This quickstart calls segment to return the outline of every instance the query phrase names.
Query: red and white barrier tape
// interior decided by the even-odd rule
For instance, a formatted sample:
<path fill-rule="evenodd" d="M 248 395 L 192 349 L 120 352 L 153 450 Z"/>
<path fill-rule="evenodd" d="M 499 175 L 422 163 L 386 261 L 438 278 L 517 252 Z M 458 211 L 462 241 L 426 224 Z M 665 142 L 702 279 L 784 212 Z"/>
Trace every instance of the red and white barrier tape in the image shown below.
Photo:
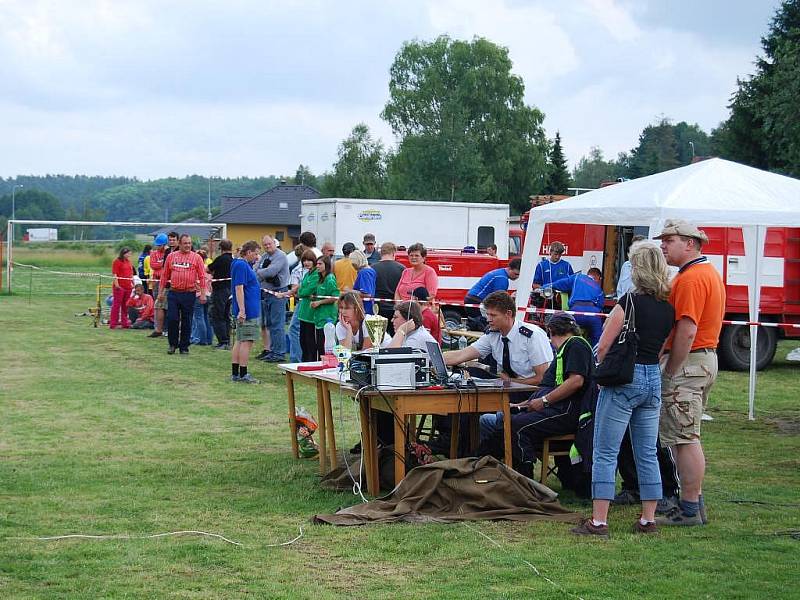
<path fill-rule="evenodd" d="M 517 311 L 532 314 L 549 314 L 564 313 L 576 316 L 593 316 L 603 318 L 609 317 L 607 313 L 600 313 L 531 307 L 519 307 Z M 17 262 L 13 262 L 12 265 L 33 269 L 52 274 L 77 276 L 82 277 L 97 277 L 114 279 L 116 276 L 98 273 L 69 272 L 57 271 Z M 736 320 L 722 320 L 723 325 L 759 326 L 781 328 L 800 329 L 800 324 L 767 322 L 756 322 Z M 440 306 L 447 306 L 473 308 L 480 308 L 480 304 L 457 302 L 449 302 L 437 301 Z M 397 302 L 392 298 L 385 298 L 362 296 L 362 300 L 381 302 Z M 264 288 L 260 289 L 268 294 L 277 295 L 276 291 Z M 230 281 L 230 277 L 210 280 L 213 282 Z M 338 296 L 314 296 L 318 299 L 338 298 Z M 158 279 L 147 279 L 148 282 L 159 281 Z M 116 278 L 134 280 L 138 278 Z"/>

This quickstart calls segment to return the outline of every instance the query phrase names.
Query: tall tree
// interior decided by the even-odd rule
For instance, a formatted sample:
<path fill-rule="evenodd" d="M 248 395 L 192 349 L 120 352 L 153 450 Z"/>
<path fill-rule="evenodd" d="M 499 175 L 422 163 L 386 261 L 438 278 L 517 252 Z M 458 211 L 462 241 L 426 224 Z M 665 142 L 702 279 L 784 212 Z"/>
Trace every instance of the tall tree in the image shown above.
<path fill-rule="evenodd" d="M 575 187 L 595 189 L 599 187 L 602 181 L 615 180 L 619 175 L 619 168 L 617 163 L 613 160 L 605 161 L 602 150 L 597 147 L 591 147 L 589 155 L 581 158 L 573 171 L 572 179 Z"/>
<path fill-rule="evenodd" d="M 506 49 L 480 37 L 468 42 L 442 36 L 431 42 L 412 41 L 404 44 L 390 68 L 390 99 L 381 114 L 401 141 L 390 166 L 392 192 L 404 197 L 434 199 L 508 202 L 517 210 L 527 208 L 529 194 L 540 191 L 546 168 L 547 143 L 541 124 L 544 116 L 539 110 L 524 104 L 524 86 L 521 78 L 511 74 L 512 64 Z"/>
<path fill-rule="evenodd" d="M 351 133 L 340 145 L 338 151 L 338 159 L 331 174 L 327 176 L 324 191 L 325 195 L 333 197 L 370 198 L 386 198 L 386 156 L 381 140 L 374 140 L 366 124 L 359 123 L 353 129 Z"/>
<path fill-rule="evenodd" d="M 555 138 L 551 147 L 549 155 L 547 184 L 544 190 L 544 194 L 567 194 L 571 184 L 571 180 L 561 142 L 560 132 L 556 132 Z"/>
<path fill-rule="evenodd" d="M 307 185 L 318 189 L 319 184 L 317 176 L 315 176 L 307 165 L 300 164 L 297 169 L 293 180 L 295 185 Z"/>
<path fill-rule="evenodd" d="M 778 171 L 800 177 L 800 121 L 797 117 L 797 99 L 800 95 L 800 0 L 784 0 L 771 23 L 767 35 L 760 40 L 765 55 L 757 58 L 755 74 L 746 80 L 737 80 L 737 91 L 732 95 L 730 117 L 713 132 L 713 146 L 721 156 L 759 167 Z"/>

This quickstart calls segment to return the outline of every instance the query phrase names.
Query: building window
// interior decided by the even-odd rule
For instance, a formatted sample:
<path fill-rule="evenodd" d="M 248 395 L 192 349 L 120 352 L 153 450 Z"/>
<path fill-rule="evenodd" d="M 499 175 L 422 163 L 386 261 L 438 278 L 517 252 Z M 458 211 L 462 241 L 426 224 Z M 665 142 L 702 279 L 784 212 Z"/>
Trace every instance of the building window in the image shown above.
<path fill-rule="evenodd" d="M 288 210 L 288 202 L 279 202 L 279 209 L 284 210 Z"/>
<path fill-rule="evenodd" d="M 285 232 L 283 231 L 277 231 L 275 237 L 275 239 L 279 242 L 285 241 L 284 240 L 285 236 Z"/>

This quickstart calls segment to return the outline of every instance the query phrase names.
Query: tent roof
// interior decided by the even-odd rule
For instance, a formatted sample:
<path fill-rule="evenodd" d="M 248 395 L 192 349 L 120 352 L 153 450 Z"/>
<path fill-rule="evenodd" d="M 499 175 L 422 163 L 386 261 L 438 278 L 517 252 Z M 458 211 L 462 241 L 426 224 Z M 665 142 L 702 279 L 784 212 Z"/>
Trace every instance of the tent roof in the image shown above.
<path fill-rule="evenodd" d="M 707 226 L 738 226 L 747 225 L 800 226 L 800 180 L 746 166 L 718 158 L 713 158 L 672 170 L 594 190 L 576 197 L 531 209 L 530 222 L 548 222 L 625 225 L 648 225 L 670 218 L 680 218 Z"/>

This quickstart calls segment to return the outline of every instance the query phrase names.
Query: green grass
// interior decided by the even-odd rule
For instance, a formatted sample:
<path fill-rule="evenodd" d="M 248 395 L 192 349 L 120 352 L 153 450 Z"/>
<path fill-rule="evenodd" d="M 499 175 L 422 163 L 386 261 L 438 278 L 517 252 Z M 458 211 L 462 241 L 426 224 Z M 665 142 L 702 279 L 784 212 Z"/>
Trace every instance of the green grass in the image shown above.
<path fill-rule="evenodd" d="M 329 598 L 466 597 L 509 598 L 754 598 L 797 598 L 799 540 L 777 533 L 800 528 L 800 409 L 797 404 L 800 366 L 784 361 L 794 343 L 782 342 L 775 365 L 759 376 L 756 422 L 747 421 L 747 374 L 722 373 L 712 393 L 709 410 L 716 420 L 703 426 L 709 473 L 705 490 L 711 521 L 706 528 L 662 531 L 658 537 L 643 539 L 628 532 L 638 512 L 632 507 L 611 510 L 611 541 L 573 539 L 564 523 L 474 523 L 466 525 L 396 525 L 348 528 L 309 525 L 309 517 L 357 502 L 353 495 L 320 490 L 315 460 L 296 461 L 290 456 L 284 383 L 275 366 L 257 363 L 252 370 L 265 384 L 251 387 L 229 383 L 229 354 L 194 346 L 189 357 L 167 356 L 165 341 L 146 339 L 145 333 L 92 328 L 88 318 L 72 316 L 86 309 L 86 298 L 43 296 L 48 289 L 93 292 L 94 282 L 49 275 L 37 283 L 29 299 L 16 271 L 14 296 L 0 299 L 0 598 Z M 195 537 L 94 541 L 86 540 L 34 541 L 11 538 L 79 533 L 140 535 L 188 529 L 215 532 L 242 543 L 242 548 L 215 539 Z M 358 427 L 351 403 L 335 398 L 337 440 L 341 448 L 356 442 Z M 300 386 L 298 403 L 315 410 L 311 387 Z M 564 504 L 585 513 L 588 508 L 565 493 Z M 304 537 L 288 547 L 270 547 L 295 537 L 302 525 Z M 523 561 L 528 561 L 555 584 L 534 573 Z M 736 500 L 756 500 L 769 504 L 738 504 Z M 477 532 L 497 540 L 499 549 Z"/>

